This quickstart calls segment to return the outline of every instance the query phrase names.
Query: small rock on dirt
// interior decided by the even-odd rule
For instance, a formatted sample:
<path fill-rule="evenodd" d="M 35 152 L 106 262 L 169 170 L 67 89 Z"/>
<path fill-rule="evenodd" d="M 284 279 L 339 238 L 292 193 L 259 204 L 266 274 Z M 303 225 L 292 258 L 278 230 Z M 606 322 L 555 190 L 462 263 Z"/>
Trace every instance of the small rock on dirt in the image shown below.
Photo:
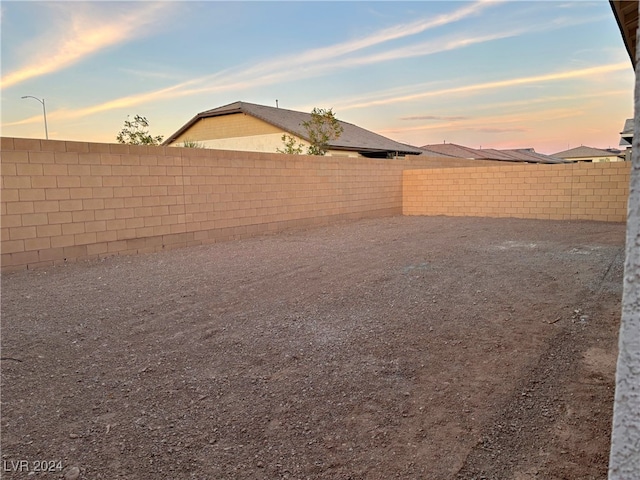
<path fill-rule="evenodd" d="M 68 469 L 65 473 L 64 478 L 66 480 L 76 480 L 79 478 L 80 474 L 80 468 L 76 466 L 73 466 Z"/>

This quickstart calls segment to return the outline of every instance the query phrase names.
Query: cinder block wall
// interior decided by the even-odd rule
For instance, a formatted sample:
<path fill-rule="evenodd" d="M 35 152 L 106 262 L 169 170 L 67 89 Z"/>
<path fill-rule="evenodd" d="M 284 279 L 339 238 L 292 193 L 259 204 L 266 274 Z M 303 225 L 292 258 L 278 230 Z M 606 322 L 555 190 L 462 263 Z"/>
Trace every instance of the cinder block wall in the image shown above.
<path fill-rule="evenodd" d="M 445 165 L 468 166 L 473 161 L 418 157 L 399 160 L 349 159 L 162 147 L 151 147 L 13 138 L 1 138 L 2 193 L 1 199 L 2 271 L 36 267 L 115 254 L 140 253 L 238 238 L 290 228 L 324 224 L 337 220 L 400 214 L 402 207 L 402 171 L 407 168 L 427 168 Z"/>
<path fill-rule="evenodd" d="M 591 163 L 548 165 L 516 165 L 455 169 L 408 170 L 404 172 L 403 211 L 404 215 L 432 215 L 510 217 L 541 219 L 587 220 L 626 222 L 631 162 L 612 163 Z"/>

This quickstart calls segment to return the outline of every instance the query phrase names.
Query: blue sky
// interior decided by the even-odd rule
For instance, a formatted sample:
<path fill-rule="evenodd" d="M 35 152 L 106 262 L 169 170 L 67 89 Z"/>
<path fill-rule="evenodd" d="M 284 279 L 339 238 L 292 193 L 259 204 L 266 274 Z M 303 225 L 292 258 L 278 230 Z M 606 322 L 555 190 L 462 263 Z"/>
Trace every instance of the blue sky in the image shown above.
<path fill-rule="evenodd" d="M 51 139 L 112 142 L 128 116 L 143 115 L 150 121 L 152 135 L 169 136 L 197 113 L 239 100 L 294 109 L 333 108 L 337 117 L 399 141 L 418 146 L 446 141 L 478 148 L 532 148 L 547 154 L 581 145 L 603 148 L 617 147 L 624 120 L 633 116 L 633 69 L 607 0 L 507 1 L 316 2 L 72 2 L 1 1 L 1 102 L 2 136 L 44 138 L 42 105 L 25 94 L 45 99 L 49 132 Z"/>

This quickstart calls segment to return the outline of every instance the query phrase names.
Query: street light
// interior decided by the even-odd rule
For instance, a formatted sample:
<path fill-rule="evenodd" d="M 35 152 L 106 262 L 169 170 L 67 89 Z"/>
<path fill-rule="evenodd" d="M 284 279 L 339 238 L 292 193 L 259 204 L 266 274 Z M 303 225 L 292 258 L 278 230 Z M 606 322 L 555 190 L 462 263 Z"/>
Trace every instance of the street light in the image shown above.
<path fill-rule="evenodd" d="M 42 99 L 32 96 L 23 96 L 20 98 L 24 99 L 28 98 L 32 98 L 36 100 L 42 104 L 43 108 L 44 121 L 45 131 L 45 136 L 48 141 L 48 133 L 47 124 L 46 113 L 45 100 L 43 97 Z"/>

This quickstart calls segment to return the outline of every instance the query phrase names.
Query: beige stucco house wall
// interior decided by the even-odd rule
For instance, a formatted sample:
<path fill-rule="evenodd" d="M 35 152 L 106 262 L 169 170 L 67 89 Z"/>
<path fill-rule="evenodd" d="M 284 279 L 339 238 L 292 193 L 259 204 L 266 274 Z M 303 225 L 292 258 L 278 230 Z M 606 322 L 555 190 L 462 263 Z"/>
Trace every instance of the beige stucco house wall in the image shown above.
<path fill-rule="evenodd" d="M 624 161 L 624 158 L 618 157 L 612 153 L 610 156 L 596 157 L 597 156 L 580 157 L 576 157 L 568 159 L 574 162 L 587 162 L 598 163 L 619 162 Z"/>
<path fill-rule="evenodd" d="M 214 117 L 202 118 L 175 139 L 169 146 L 182 146 L 185 141 L 193 141 L 197 142 L 206 148 L 226 150 L 277 153 L 278 149 L 284 149 L 282 137 L 285 133 L 295 138 L 298 144 L 302 144 L 304 153 L 309 144 L 304 140 L 262 120 L 246 114 L 233 114 Z M 329 150 L 326 155 L 338 157 L 361 157 L 358 152 Z"/>

